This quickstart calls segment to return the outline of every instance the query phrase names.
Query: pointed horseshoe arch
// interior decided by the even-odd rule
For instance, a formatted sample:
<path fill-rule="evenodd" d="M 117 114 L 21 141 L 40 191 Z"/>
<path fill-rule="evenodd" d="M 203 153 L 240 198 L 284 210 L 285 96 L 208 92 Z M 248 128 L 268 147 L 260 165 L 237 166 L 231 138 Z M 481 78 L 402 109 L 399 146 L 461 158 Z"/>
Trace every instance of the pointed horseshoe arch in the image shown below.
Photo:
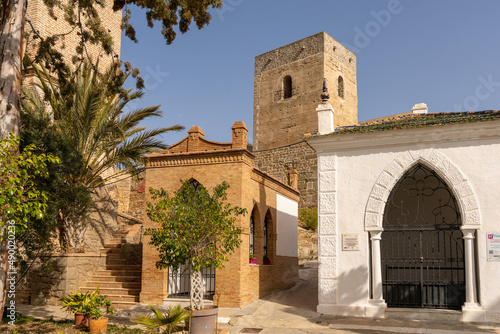
<path fill-rule="evenodd" d="M 380 175 L 375 183 L 369 196 L 365 212 L 364 226 L 366 231 L 381 231 L 384 211 L 390 192 L 406 171 L 416 164 L 421 163 L 427 166 L 436 172 L 446 183 L 456 198 L 462 217 L 462 229 L 479 229 L 481 224 L 478 205 L 474 190 L 467 179 L 454 163 L 441 153 L 433 149 L 428 150 L 414 151 L 407 151 L 400 154 L 390 163 Z"/>

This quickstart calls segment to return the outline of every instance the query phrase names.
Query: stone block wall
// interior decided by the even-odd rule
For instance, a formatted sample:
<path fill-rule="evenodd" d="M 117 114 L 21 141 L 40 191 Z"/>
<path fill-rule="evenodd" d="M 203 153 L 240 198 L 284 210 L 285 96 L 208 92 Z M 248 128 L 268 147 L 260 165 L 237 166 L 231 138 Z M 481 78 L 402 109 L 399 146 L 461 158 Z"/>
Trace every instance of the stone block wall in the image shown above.
<path fill-rule="evenodd" d="M 118 206 L 117 211 L 138 219 L 143 219 L 145 207 L 145 194 L 147 190 L 145 187 L 145 171 L 136 176 L 124 176 L 118 181 L 108 187 L 111 196 Z"/>
<path fill-rule="evenodd" d="M 75 292 L 77 290 L 94 275 L 100 266 L 105 264 L 106 255 L 95 253 L 85 253 L 81 254 L 53 254 L 43 266 L 39 266 L 33 270 L 31 277 L 31 305 L 60 305 L 59 299 L 66 296 L 71 292 Z"/>
<path fill-rule="evenodd" d="M 255 156 L 255 163 L 256 167 L 282 182 L 288 185 L 288 172 L 292 169 L 296 169 L 298 173 L 298 189 L 301 195 L 299 205 L 301 207 L 317 207 L 317 159 L 315 150 L 310 147 L 306 142 L 302 141 L 294 145 L 262 151 L 253 152 Z"/>

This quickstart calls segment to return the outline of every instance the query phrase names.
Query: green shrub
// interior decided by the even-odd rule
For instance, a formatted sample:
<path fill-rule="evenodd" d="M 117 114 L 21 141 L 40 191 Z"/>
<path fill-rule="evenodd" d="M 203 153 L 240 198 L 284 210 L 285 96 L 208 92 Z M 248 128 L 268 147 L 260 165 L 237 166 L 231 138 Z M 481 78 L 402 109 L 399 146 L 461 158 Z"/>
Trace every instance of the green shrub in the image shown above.
<path fill-rule="evenodd" d="M 308 208 L 300 208 L 299 211 L 299 225 L 307 230 L 316 231 L 317 227 L 317 208 L 315 207 L 310 207 Z"/>

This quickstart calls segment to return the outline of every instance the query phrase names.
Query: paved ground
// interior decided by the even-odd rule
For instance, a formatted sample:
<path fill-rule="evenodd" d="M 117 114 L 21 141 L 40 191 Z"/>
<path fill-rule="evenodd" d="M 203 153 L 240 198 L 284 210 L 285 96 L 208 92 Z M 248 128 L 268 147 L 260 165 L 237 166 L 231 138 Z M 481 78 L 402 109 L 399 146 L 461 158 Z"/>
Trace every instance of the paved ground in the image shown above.
<path fill-rule="evenodd" d="M 418 320 L 414 314 L 411 319 L 390 318 L 386 319 L 372 319 L 349 317 L 339 317 L 323 316 L 315 311 L 317 303 L 317 271 L 313 268 L 301 270 L 301 279 L 297 285 L 291 289 L 279 292 L 239 309 L 219 308 L 219 328 L 228 328 L 230 333 L 291 334 L 344 333 L 368 334 L 385 333 L 473 334 L 484 333 L 500 333 L 500 324 L 484 324 L 464 323 L 454 320 L 429 321 L 428 319 Z M 66 314 L 60 311 L 60 307 L 54 306 L 39 306 L 17 305 L 17 311 L 24 315 L 45 318 L 52 316 L 56 319 L 71 318 Z M 130 309 L 117 312 L 116 316 L 110 317 L 110 323 L 131 327 L 141 327 L 130 322 L 130 318 L 138 314 L 146 314 L 149 310 L 148 305 L 138 305 Z"/>

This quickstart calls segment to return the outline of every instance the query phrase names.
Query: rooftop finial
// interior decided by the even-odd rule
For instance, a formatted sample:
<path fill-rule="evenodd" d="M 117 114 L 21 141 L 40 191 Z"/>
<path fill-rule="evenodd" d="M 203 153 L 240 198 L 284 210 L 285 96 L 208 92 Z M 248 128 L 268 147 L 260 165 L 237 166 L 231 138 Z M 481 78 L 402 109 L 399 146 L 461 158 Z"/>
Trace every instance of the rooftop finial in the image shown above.
<path fill-rule="evenodd" d="M 323 93 L 321 95 L 322 103 L 327 103 L 330 97 L 328 93 L 327 82 L 326 78 L 324 78 L 323 87 Z"/>

